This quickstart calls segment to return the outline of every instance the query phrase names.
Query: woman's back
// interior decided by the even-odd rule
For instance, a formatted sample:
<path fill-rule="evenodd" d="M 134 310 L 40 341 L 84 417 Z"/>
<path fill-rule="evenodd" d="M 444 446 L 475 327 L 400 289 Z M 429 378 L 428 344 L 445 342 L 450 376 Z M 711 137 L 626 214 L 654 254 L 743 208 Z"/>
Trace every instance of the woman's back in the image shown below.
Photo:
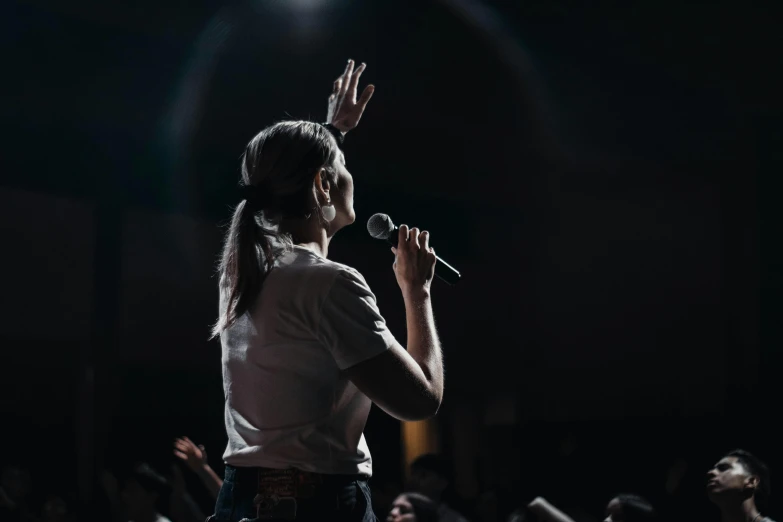
<path fill-rule="evenodd" d="M 342 375 L 341 371 L 385 351 L 395 341 L 378 310 L 374 296 L 359 273 L 349 267 L 324 259 L 308 249 L 296 247 L 279 258 L 265 280 L 261 292 L 252 308 L 221 334 L 225 396 L 226 400 L 225 417 L 229 440 L 224 458 L 227 464 L 244 467 L 294 468 L 326 474 L 371 474 L 370 455 L 362 433 L 371 405 L 370 400 Z M 221 295 L 221 308 L 225 307 L 226 296 Z"/>

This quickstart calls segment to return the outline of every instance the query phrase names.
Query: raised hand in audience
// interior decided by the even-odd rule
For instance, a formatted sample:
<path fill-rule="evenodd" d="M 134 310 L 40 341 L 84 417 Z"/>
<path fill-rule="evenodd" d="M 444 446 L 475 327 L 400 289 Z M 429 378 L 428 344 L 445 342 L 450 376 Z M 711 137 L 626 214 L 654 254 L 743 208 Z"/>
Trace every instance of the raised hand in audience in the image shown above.
<path fill-rule="evenodd" d="M 191 441 L 188 437 L 183 437 L 175 440 L 174 447 L 174 452 L 175 456 L 186 464 L 193 472 L 197 474 L 214 498 L 217 499 L 221 487 L 223 482 L 209 465 L 206 450 L 203 445 L 197 445 Z"/>

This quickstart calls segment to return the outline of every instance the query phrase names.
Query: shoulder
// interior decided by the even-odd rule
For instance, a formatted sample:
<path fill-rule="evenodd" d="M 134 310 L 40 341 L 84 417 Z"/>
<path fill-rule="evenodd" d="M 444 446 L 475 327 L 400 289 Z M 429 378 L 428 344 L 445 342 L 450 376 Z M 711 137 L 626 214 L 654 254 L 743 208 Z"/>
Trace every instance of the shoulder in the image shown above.
<path fill-rule="evenodd" d="M 350 291 L 351 293 L 366 294 L 372 295 L 372 293 L 364 277 L 359 271 L 352 267 L 331 261 L 327 261 L 329 265 L 329 269 L 331 277 L 330 292 L 341 292 Z"/>
<path fill-rule="evenodd" d="M 336 277 L 340 277 L 344 279 L 358 281 L 365 285 L 366 285 L 366 280 L 359 271 L 352 267 L 339 263 L 331 261 L 327 261 L 331 266 L 331 270 L 333 270 L 336 275 Z"/>
<path fill-rule="evenodd" d="M 299 287 L 306 288 L 308 294 L 315 294 L 329 295 L 350 293 L 365 296 L 372 295 L 365 279 L 359 271 L 352 267 L 319 256 L 314 253 L 302 250 L 296 250 L 285 257 L 281 261 L 270 274 L 270 280 L 275 280 L 275 287 L 291 289 L 291 283 L 296 282 Z"/>
<path fill-rule="evenodd" d="M 281 279 L 287 281 L 293 279 L 307 282 L 308 286 L 324 287 L 328 288 L 337 278 L 363 279 L 359 273 L 351 267 L 321 257 L 316 254 L 305 249 L 295 249 L 286 253 L 276 260 L 275 267 L 269 274 L 269 280 Z"/>

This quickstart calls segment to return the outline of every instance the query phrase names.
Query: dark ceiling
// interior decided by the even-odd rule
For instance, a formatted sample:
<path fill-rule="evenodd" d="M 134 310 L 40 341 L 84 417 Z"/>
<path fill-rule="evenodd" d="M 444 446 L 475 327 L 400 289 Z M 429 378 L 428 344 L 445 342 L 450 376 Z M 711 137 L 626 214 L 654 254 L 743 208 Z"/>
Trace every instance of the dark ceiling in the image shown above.
<path fill-rule="evenodd" d="M 771 146 L 779 136 L 779 30 L 767 8 L 734 1 L 690 6 L 680 2 L 488 2 L 476 12 L 472 2 L 323 2 L 299 0 L 288 2 L 19 2 L 3 5 L 5 149 L 2 156 L 2 185 L 103 203 L 103 208 L 139 207 L 191 215 L 217 223 L 226 219 L 236 198 L 237 160 L 248 139 L 265 125 L 287 117 L 322 120 L 331 83 L 349 56 L 369 64 L 364 80 L 377 85 L 376 93 L 359 128 L 348 136 L 345 155 L 356 180 L 359 221 L 378 211 L 430 228 L 440 253 L 465 272 L 464 290 L 444 289 L 440 323 L 447 342 L 466 345 L 450 359 L 457 367 L 491 375 L 497 360 L 522 362 L 502 365 L 503 378 L 535 380 L 537 369 L 566 364 L 571 379 L 588 367 L 598 372 L 582 382 L 608 397 L 617 396 L 611 369 L 624 368 L 623 383 L 634 384 L 626 358 L 672 376 L 671 362 L 685 356 L 687 368 L 699 368 L 701 358 L 719 345 L 716 365 L 722 373 L 735 352 L 758 348 L 757 333 L 767 314 L 743 303 L 779 291 L 778 252 L 758 239 L 780 213 L 772 198 L 780 186 Z M 368 273 L 381 298 L 394 292 L 380 254 L 367 254 L 361 222 L 334 244 L 335 257 L 350 263 L 358 249 L 365 253 L 356 266 Z M 486 350 L 480 363 L 474 364 L 475 350 Z M 470 377 L 455 377 L 469 387 Z"/>

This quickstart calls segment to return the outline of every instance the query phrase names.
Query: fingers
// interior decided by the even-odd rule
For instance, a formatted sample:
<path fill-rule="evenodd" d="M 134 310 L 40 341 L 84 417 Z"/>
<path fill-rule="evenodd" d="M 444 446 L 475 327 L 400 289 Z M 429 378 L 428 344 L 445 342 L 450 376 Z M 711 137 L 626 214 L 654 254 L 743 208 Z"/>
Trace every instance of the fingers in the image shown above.
<path fill-rule="evenodd" d="M 419 239 L 419 229 L 415 227 L 410 229 L 409 242 L 411 246 L 415 246 L 417 250 L 420 246 Z"/>
<path fill-rule="evenodd" d="M 330 98 L 334 98 L 339 95 L 340 90 L 342 85 L 342 76 L 336 79 L 333 84 L 333 90 L 330 96 Z"/>
<path fill-rule="evenodd" d="M 429 232 L 427 231 L 422 231 L 420 235 L 422 249 L 428 252 L 430 251 L 429 242 Z"/>
<path fill-rule="evenodd" d="M 355 102 L 355 105 L 358 118 L 361 118 L 365 109 L 373 94 L 375 89 L 373 85 L 368 85 L 364 90 L 358 102 Z"/>
<path fill-rule="evenodd" d="M 192 453 L 195 449 L 195 445 L 187 439 L 187 441 L 183 439 L 178 439 L 175 443 L 175 448 L 181 452 L 186 453 Z"/>
<path fill-rule="evenodd" d="M 366 64 L 362 63 L 352 74 L 350 77 L 350 81 L 347 92 L 351 99 L 353 103 L 356 103 L 356 99 L 359 79 L 362 73 L 366 69 Z"/>
<path fill-rule="evenodd" d="M 428 252 L 432 250 L 429 244 L 430 233 L 427 231 L 419 231 L 419 229 L 415 227 L 409 229 L 407 225 L 402 225 L 399 227 L 398 238 L 398 248 L 403 246 L 410 247 L 416 247 Z M 396 254 L 397 250 L 393 248 L 393 252 Z"/>
<path fill-rule="evenodd" d="M 342 74 L 334 81 L 332 95 L 338 96 L 348 88 L 351 73 L 349 72 L 352 68 L 353 65 L 352 60 L 348 60 L 346 67 Z"/>
<path fill-rule="evenodd" d="M 407 225 L 400 225 L 398 232 L 398 249 L 406 246 L 409 238 L 409 230 Z"/>
<path fill-rule="evenodd" d="M 349 59 L 345 70 L 342 77 L 340 90 L 338 95 L 343 97 L 349 88 L 351 78 L 354 71 L 354 64 L 353 60 Z"/>
<path fill-rule="evenodd" d="M 348 59 L 345 70 L 344 69 L 343 78 L 345 79 L 349 78 L 353 71 L 354 65 L 354 63 L 352 59 Z"/>
<path fill-rule="evenodd" d="M 180 451 L 176 451 L 175 449 L 174 453 L 176 457 L 184 461 L 187 461 L 188 459 L 188 455 Z"/>
<path fill-rule="evenodd" d="M 357 104 L 362 110 L 364 109 L 374 93 L 375 86 L 371 84 L 366 86 Z"/>

